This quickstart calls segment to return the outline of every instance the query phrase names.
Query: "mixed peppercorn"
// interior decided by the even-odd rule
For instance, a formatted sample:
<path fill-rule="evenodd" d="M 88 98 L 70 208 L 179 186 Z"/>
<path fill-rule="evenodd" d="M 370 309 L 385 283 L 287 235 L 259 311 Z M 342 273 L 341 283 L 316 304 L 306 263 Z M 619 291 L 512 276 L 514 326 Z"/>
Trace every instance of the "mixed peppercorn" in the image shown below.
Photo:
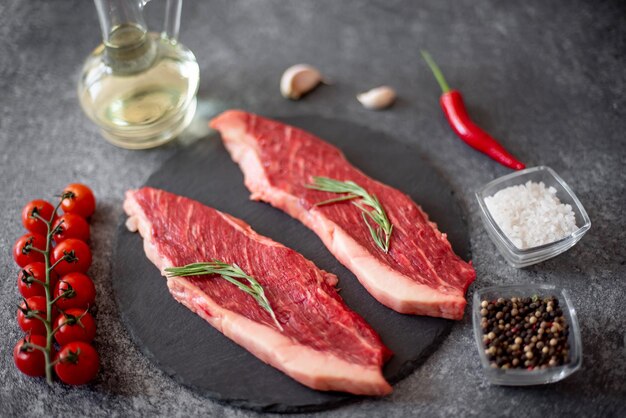
<path fill-rule="evenodd" d="M 481 301 L 481 327 L 483 331 L 483 341 L 487 357 L 492 367 L 504 369 L 524 369 L 531 370 L 563 365 L 570 362 L 568 338 L 569 328 L 558 300 L 553 296 L 542 298 L 535 296 L 531 298 L 501 298 L 492 301 L 486 300 Z"/>

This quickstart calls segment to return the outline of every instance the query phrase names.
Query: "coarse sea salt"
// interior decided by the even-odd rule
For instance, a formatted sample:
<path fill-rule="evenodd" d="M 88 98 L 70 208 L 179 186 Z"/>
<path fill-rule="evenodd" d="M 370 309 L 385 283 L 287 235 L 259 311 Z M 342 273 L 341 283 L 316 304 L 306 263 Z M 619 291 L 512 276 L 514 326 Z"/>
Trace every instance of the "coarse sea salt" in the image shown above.
<path fill-rule="evenodd" d="M 552 187 L 546 187 L 543 182 L 537 183 L 529 181 L 524 184 L 507 187 L 484 199 L 486 206 L 494 220 L 510 241 L 519 249 L 526 249 L 554 242 L 566 237 L 577 230 L 575 218 L 571 205 L 561 203 L 556 196 L 556 189 Z"/>

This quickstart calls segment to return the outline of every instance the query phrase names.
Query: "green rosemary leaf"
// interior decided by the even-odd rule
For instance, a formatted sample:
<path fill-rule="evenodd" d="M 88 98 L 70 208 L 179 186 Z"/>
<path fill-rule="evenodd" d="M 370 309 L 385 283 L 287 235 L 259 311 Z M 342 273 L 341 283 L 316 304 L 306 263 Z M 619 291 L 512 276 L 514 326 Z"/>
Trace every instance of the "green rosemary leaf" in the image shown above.
<path fill-rule="evenodd" d="M 347 195 L 340 197 L 335 198 L 326 200 L 321 202 L 317 202 L 314 206 L 320 206 L 333 203 L 354 199 L 359 197 L 356 195 L 351 194 L 347 194 Z"/>
<path fill-rule="evenodd" d="M 313 177 L 313 183 L 305 186 L 314 190 L 343 194 L 342 196 L 316 203 L 316 206 L 319 206 L 349 200 L 358 199 L 360 200 L 351 202 L 362 211 L 363 219 L 376 245 L 386 253 L 388 253 L 391 234 L 393 230 L 393 226 L 389 220 L 385 211 L 381 204 L 375 195 L 370 194 L 360 186 L 354 182 L 350 181 L 341 181 L 325 177 Z M 376 225 L 370 224 L 369 219 Z"/>
<path fill-rule="evenodd" d="M 171 267 L 164 269 L 168 277 L 182 277 L 202 275 L 218 275 L 254 298 L 257 304 L 263 309 L 267 311 L 278 328 L 282 331 L 284 330 L 278 321 L 274 312 L 265 294 L 264 289 L 260 283 L 253 277 L 247 274 L 236 264 L 230 264 L 217 260 L 210 262 L 202 262 L 189 264 L 181 267 Z M 237 279 L 245 279 L 248 284 L 246 284 Z"/>

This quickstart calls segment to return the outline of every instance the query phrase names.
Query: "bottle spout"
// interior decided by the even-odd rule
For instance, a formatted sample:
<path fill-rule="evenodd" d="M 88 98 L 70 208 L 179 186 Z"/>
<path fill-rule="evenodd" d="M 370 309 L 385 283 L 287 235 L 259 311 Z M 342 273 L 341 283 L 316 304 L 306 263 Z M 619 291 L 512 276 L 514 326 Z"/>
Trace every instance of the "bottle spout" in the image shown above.
<path fill-rule="evenodd" d="M 178 38 L 180 26 L 181 13 L 182 7 L 182 0 L 166 0 L 166 8 L 164 24 L 164 28 L 161 36 L 167 38 L 171 42 L 176 43 Z"/>
<path fill-rule="evenodd" d="M 140 71 L 148 67 L 153 61 L 155 48 L 148 34 L 143 15 L 144 0 L 94 0 L 99 17 L 105 49 L 105 62 L 117 73 L 130 73 Z"/>
<path fill-rule="evenodd" d="M 132 26 L 137 28 L 144 32 L 147 32 L 146 26 L 143 15 L 143 7 L 146 1 L 140 0 L 94 0 L 100 23 L 103 40 L 106 46 L 116 29 L 123 26 Z"/>

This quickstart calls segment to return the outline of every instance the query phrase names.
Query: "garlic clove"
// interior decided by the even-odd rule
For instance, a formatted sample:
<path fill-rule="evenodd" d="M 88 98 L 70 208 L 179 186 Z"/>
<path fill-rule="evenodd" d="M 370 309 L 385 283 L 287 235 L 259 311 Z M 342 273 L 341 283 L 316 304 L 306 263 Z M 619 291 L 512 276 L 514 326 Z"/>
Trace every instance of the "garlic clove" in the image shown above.
<path fill-rule="evenodd" d="M 280 85 L 280 90 L 283 97 L 295 100 L 297 100 L 305 94 L 309 92 L 319 85 L 322 81 L 321 73 L 315 68 L 306 64 L 298 64 L 286 69 L 281 78 Z"/>
<path fill-rule="evenodd" d="M 357 100 L 367 109 L 378 110 L 386 108 L 393 104 L 396 98 L 396 93 L 394 89 L 388 86 L 379 86 L 356 96 Z"/>

